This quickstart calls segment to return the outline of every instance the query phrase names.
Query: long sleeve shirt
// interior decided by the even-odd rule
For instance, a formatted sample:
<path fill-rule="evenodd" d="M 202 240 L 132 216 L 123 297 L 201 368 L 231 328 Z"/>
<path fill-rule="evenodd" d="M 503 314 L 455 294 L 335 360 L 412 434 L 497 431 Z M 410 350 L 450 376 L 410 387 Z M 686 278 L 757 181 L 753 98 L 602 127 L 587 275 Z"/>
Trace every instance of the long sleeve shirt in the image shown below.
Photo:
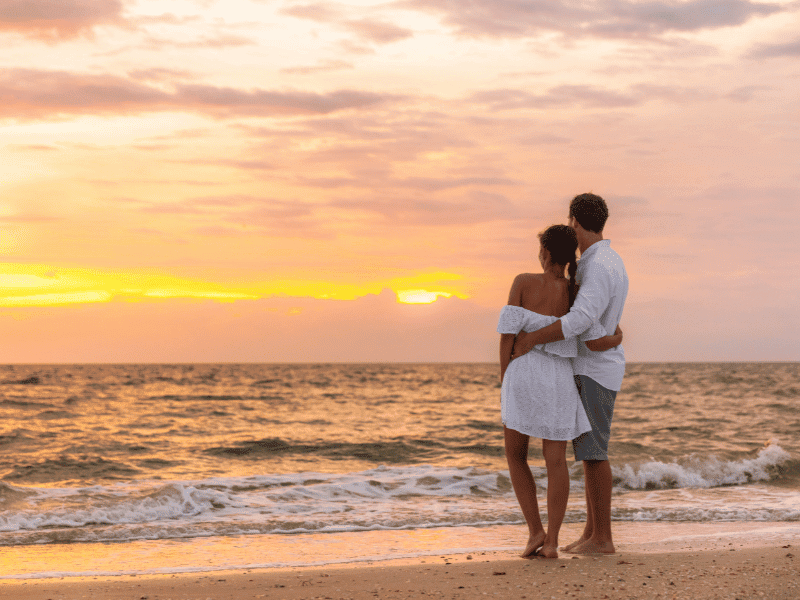
<path fill-rule="evenodd" d="M 576 299 L 568 314 L 560 319 L 564 338 L 575 336 L 580 340 L 592 339 L 586 335 L 593 323 L 600 323 L 608 333 L 613 333 L 620 322 L 629 286 L 628 278 L 622 259 L 610 246 L 610 240 L 600 240 L 583 252 L 579 261 L 576 276 L 580 288 Z M 588 376 L 607 389 L 615 391 L 620 390 L 625 368 L 624 348 L 620 346 L 601 352 L 590 351 L 581 340 L 578 345 L 578 355 L 574 360 L 574 374 Z"/>

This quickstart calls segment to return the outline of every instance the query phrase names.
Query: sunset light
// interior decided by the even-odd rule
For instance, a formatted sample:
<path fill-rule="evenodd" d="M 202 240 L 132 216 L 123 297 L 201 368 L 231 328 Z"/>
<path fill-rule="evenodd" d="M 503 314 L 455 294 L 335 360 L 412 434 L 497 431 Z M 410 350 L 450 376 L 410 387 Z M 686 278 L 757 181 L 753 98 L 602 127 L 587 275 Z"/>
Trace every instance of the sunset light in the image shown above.
<path fill-rule="evenodd" d="M 798 228 L 800 211 L 800 0 L 0 0 L 0 581 L 2 598 L 390 599 L 587 597 L 797 599 L 800 495 L 800 348 Z"/>
<path fill-rule="evenodd" d="M 453 294 L 442 292 L 432 292 L 424 290 L 403 290 L 397 292 L 398 301 L 403 303 L 412 304 L 426 304 L 434 302 L 440 297 L 449 297 Z"/>
<path fill-rule="evenodd" d="M 455 360 L 495 360 L 495 318 L 517 273 L 539 272 L 537 233 L 552 223 L 565 223 L 568 199 L 589 189 L 605 197 L 612 213 L 605 234 L 626 261 L 632 284 L 626 315 L 626 350 L 632 360 L 711 358 L 785 360 L 797 356 L 797 324 L 775 327 L 769 315 L 788 313 L 800 290 L 787 240 L 792 239 L 800 184 L 795 157 L 800 153 L 797 95 L 800 10 L 794 2 L 723 1 L 715 11 L 694 0 L 658 4 L 556 3 L 544 13 L 519 2 L 476 0 L 467 11 L 459 2 L 349 2 L 122 0 L 0 2 L 2 159 L 0 163 L 0 320 L 6 361 L 89 361 L 120 360 L 417 360 L 422 352 Z M 63 340 L 83 340 L 79 355 L 71 355 Z M 769 343 L 750 343 L 756 332 L 772 331 Z M 767 303 L 753 313 L 754 297 Z"/>

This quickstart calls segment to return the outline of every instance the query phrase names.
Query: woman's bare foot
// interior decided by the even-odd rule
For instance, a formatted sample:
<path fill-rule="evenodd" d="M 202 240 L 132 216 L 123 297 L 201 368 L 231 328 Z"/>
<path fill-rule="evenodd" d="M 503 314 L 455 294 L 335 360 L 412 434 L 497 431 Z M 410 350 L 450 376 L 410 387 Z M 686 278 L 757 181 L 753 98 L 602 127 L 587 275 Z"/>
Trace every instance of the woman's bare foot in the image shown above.
<path fill-rule="evenodd" d="M 528 558 L 536 554 L 537 552 L 544 544 L 546 535 L 544 531 L 538 533 L 530 535 L 528 542 L 525 549 L 521 555 L 524 558 Z"/>
<path fill-rule="evenodd" d="M 573 552 L 573 550 L 588 540 L 589 538 L 584 535 L 583 533 L 579 539 L 569 544 L 561 549 L 566 552 L 571 553 Z"/>
<path fill-rule="evenodd" d="M 557 545 L 546 542 L 539 550 L 536 554 L 536 557 L 548 558 L 549 559 L 558 558 L 558 550 Z"/>
<path fill-rule="evenodd" d="M 615 554 L 615 548 L 612 542 L 599 542 L 595 540 L 589 539 L 569 550 L 573 554 L 579 554 L 583 555 L 592 554 Z"/>

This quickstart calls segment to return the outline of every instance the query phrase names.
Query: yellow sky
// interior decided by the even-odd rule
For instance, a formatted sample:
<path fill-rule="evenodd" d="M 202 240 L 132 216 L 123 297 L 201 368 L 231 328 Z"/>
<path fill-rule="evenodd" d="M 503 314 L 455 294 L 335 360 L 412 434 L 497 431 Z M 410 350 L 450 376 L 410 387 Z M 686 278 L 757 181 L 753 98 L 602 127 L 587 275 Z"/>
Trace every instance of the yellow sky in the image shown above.
<path fill-rule="evenodd" d="M 605 196 L 612 211 L 606 233 L 625 260 L 631 280 L 625 343 L 630 360 L 799 360 L 800 320 L 794 316 L 800 265 L 791 241 L 797 228 L 800 184 L 800 11 L 795 3 L 742 0 L 654 2 L 477 0 L 469 8 L 442 0 L 383 2 L 215 1 L 31 0 L 24 4 L 0 0 L 0 114 L 3 130 L 0 170 L 0 328 L 10 340 L 0 359 L 7 362 L 86 361 L 119 360 L 494 360 L 494 319 L 515 273 L 537 270 L 536 232 L 564 220 L 570 197 L 590 190 Z M 286 340 L 311 335 L 309 322 L 329 333 L 310 353 Z M 203 318 L 213 325 L 199 341 L 195 324 Z M 384 301 L 421 304 L 395 313 Z M 395 329 L 380 329 L 375 320 L 395 319 Z"/>

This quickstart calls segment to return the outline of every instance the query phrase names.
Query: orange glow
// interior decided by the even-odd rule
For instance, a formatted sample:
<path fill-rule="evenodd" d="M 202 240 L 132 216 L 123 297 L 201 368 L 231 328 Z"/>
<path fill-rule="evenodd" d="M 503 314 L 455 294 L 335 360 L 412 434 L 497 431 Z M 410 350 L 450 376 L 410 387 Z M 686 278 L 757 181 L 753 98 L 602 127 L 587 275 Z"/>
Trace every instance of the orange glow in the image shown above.
<path fill-rule="evenodd" d="M 571 197 L 592 190 L 607 199 L 611 216 L 603 234 L 625 260 L 632 288 L 623 320 L 630 360 L 688 359 L 685 347 L 705 348 L 704 358 L 798 359 L 798 325 L 774 315 L 794 314 L 793 299 L 800 294 L 793 264 L 763 258 L 784 255 L 794 233 L 800 187 L 795 158 L 800 150 L 796 93 L 796 3 L 720 1 L 734 8 L 711 18 L 691 2 L 670 3 L 674 19 L 665 19 L 645 2 L 629 2 L 624 13 L 609 15 L 600 2 L 553 14 L 519 9 L 520 2 L 440 2 L 190 2 L 174 0 L 30 1 L 0 15 L 4 60 L 0 72 L 0 116 L 4 123 L 0 180 L 0 332 L 8 342 L 6 360 L 103 360 L 118 348 L 117 359 L 148 360 L 156 344 L 134 355 L 128 341 L 156 321 L 177 349 L 170 359 L 261 357 L 258 339 L 231 345 L 225 336 L 270 330 L 273 361 L 365 356 L 375 360 L 450 355 L 443 346 L 404 344 L 410 354 L 396 354 L 396 331 L 366 346 L 347 335 L 324 335 L 330 355 L 298 344 L 296 353 L 282 350 L 307 323 L 341 334 L 367 319 L 421 323 L 427 318 L 479 328 L 493 319 L 517 273 L 539 272 L 537 233 L 551 224 L 565 222 Z M 202 352 L 181 354 L 203 318 L 221 327 Z M 493 341 L 480 341 L 458 359 L 495 360 Z M 762 326 L 751 317 L 753 298 L 765 299 Z M 91 350 L 100 322 L 116 333 Z M 662 323 L 703 324 L 690 332 Z"/>
<path fill-rule="evenodd" d="M 446 292 L 434 291 L 429 291 L 421 289 L 415 289 L 411 290 L 403 290 L 397 291 L 398 302 L 409 304 L 427 304 L 435 302 L 440 297 L 451 297 L 452 294 Z"/>
<path fill-rule="evenodd" d="M 28 265 L 6 264 L 0 266 L 0 307 L 28 307 L 103 302 L 117 299 L 132 302 L 163 299 L 204 299 L 219 302 L 230 302 L 279 296 L 302 297 L 325 299 L 352 300 L 389 289 L 395 292 L 400 303 L 431 303 L 441 296 L 467 298 L 467 293 L 451 286 L 443 291 L 442 287 L 460 278 L 457 274 L 440 272 L 424 273 L 414 276 L 364 282 L 360 284 L 341 283 L 321 280 L 287 280 L 241 282 L 234 286 L 204 279 L 174 276 L 151 270 L 106 270 L 79 268 L 60 268 L 49 265 Z M 429 289 L 431 284 L 436 286 L 435 292 Z"/>

